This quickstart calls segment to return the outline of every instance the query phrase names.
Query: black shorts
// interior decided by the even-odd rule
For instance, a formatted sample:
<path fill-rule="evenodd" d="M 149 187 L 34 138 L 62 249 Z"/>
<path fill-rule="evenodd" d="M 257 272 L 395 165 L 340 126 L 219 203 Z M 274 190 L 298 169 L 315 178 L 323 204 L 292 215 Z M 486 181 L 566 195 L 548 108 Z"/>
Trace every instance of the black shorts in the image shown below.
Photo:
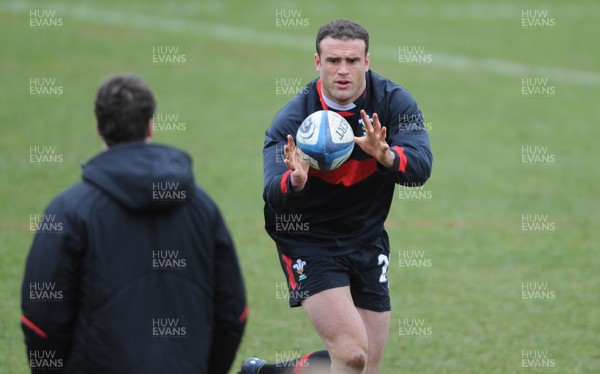
<path fill-rule="evenodd" d="M 380 312 L 391 310 L 387 273 L 390 253 L 388 236 L 384 233 L 368 247 L 348 254 L 336 256 L 321 256 L 289 257 L 282 253 L 282 249 L 278 247 L 279 257 L 289 288 L 289 303 L 291 307 L 301 306 L 302 301 L 314 294 L 326 290 L 345 286 L 349 286 L 355 307 Z"/>

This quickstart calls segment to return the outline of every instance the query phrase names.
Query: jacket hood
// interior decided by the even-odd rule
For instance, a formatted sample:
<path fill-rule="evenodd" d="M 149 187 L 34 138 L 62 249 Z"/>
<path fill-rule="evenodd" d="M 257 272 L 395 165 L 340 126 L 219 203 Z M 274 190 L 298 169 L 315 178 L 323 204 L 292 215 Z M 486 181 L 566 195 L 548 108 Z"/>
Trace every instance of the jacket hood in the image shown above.
<path fill-rule="evenodd" d="M 187 153 L 172 147 L 142 142 L 134 142 L 114 146 L 92 158 L 89 162 L 83 165 L 83 180 L 97 187 L 119 203 L 129 209 L 139 211 L 163 211 L 173 209 L 186 203 L 191 196 L 194 180 L 191 165 L 191 158 Z"/>

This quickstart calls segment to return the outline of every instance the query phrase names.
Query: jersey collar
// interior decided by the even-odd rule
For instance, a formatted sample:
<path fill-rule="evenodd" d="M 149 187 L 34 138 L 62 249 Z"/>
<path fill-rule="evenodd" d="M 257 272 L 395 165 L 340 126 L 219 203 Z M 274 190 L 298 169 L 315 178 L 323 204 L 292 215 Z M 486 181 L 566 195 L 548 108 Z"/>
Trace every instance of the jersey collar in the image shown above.
<path fill-rule="evenodd" d="M 360 108 L 363 106 L 367 96 L 367 91 L 366 87 L 362 96 L 352 103 L 345 106 L 340 106 L 324 96 L 322 89 L 322 83 L 320 78 L 316 82 L 316 87 L 321 105 L 324 110 L 333 110 L 344 117 L 352 117 L 361 110 L 356 108 Z M 366 86 L 368 87 L 368 81 Z"/>

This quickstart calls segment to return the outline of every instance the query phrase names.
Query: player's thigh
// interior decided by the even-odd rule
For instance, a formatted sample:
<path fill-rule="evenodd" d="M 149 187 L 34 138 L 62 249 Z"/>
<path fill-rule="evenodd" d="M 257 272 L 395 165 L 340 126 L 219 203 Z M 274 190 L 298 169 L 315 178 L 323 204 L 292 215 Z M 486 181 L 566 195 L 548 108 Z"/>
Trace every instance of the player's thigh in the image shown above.
<path fill-rule="evenodd" d="M 381 359 L 387 340 L 389 330 L 390 318 L 390 311 L 381 312 L 358 308 L 358 311 L 362 319 L 368 334 L 368 345 L 369 349 L 368 354 L 370 362 L 377 362 Z"/>
<path fill-rule="evenodd" d="M 353 302 L 349 287 L 345 286 L 326 290 L 313 295 L 303 301 L 302 305 L 309 319 L 330 351 L 333 357 L 341 351 L 346 351 L 350 349 L 362 349 L 366 354 L 368 346 L 368 335 L 362 318 L 355 306 Z"/>

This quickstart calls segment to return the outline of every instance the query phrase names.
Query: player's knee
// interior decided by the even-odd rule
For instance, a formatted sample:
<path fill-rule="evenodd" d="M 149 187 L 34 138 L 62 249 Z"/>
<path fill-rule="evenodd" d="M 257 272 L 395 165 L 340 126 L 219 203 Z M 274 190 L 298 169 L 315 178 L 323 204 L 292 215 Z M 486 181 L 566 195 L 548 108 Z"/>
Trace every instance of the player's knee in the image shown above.
<path fill-rule="evenodd" d="M 366 367 L 367 359 L 367 355 L 366 350 L 358 346 L 355 346 L 340 353 L 336 358 L 340 365 L 351 370 L 351 372 L 361 372 Z"/>
<path fill-rule="evenodd" d="M 362 370 L 366 367 L 367 359 L 367 355 L 364 353 L 361 353 L 350 356 L 346 362 L 346 366 L 355 370 Z"/>

